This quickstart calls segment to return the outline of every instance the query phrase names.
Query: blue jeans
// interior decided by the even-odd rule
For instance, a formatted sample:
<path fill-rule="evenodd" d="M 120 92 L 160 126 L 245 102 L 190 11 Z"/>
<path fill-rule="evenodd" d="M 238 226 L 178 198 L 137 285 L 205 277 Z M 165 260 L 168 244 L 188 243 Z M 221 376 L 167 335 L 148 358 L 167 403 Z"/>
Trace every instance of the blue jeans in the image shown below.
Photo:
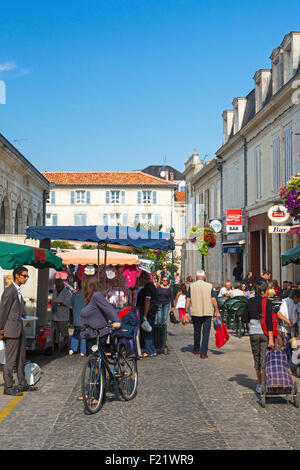
<path fill-rule="evenodd" d="M 80 345 L 80 353 L 86 354 L 86 340 L 84 339 L 80 339 L 80 331 L 81 327 L 74 326 L 74 330 L 73 335 L 71 339 L 70 350 L 72 350 L 75 352 L 77 352 L 79 348 L 79 343 Z"/>
<path fill-rule="evenodd" d="M 203 317 L 196 316 L 192 316 L 192 318 L 194 329 L 194 352 L 200 352 L 201 355 L 206 355 L 208 350 L 209 337 L 210 333 L 212 316 L 201 316 Z M 200 349 L 201 332 L 203 326 L 201 347 Z"/>
<path fill-rule="evenodd" d="M 167 323 L 168 314 L 169 310 L 169 304 L 165 304 L 167 305 L 160 305 L 158 306 L 157 315 L 156 321 L 157 325 L 166 325 Z"/>
<path fill-rule="evenodd" d="M 157 352 L 155 346 L 154 347 L 153 334 L 153 330 L 155 323 L 155 316 L 148 316 L 147 319 L 150 324 L 152 327 L 152 331 L 149 333 L 144 330 L 141 328 L 142 333 L 143 335 L 145 346 L 145 352 L 149 355 L 151 355 Z"/>

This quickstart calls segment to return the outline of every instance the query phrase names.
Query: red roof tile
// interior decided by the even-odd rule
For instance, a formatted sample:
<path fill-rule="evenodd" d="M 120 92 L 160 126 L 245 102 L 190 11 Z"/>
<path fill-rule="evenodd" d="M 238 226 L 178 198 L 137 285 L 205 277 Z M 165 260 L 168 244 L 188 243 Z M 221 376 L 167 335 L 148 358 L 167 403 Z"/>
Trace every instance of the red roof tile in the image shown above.
<path fill-rule="evenodd" d="M 176 191 L 175 194 L 175 201 L 180 202 L 185 202 L 186 200 L 186 193 L 183 191 Z"/>
<path fill-rule="evenodd" d="M 101 185 L 105 186 L 132 185 L 144 185 L 142 186 L 157 185 L 174 187 L 174 183 L 142 172 L 143 171 L 131 171 L 109 172 L 102 172 L 98 171 L 92 172 L 68 171 L 64 171 L 60 172 L 42 172 L 43 176 L 49 181 L 57 185 L 71 185 L 75 186 L 84 185 Z"/>

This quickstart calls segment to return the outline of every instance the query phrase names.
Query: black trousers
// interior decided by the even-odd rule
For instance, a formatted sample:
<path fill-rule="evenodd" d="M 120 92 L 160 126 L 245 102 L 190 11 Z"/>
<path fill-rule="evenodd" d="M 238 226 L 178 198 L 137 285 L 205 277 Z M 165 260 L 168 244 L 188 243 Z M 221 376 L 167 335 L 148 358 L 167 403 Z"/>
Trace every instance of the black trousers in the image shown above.
<path fill-rule="evenodd" d="M 194 352 L 200 352 L 201 355 L 206 355 L 208 350 L 209 337 L 210 333 L 212 316 L 192 316 L 192 318 L 194 329 Z M 202 342 L 201 339 L 201 331 L 202 333 Z M 199 346 L 201 341 L 201 347 Z"/>
<path fill-rule="evenodd" d="M 20 386 L 26 386 L 27 384 L 25 377 L 25 371 L 24 371 L 26 355 L 26 342 L 25 333 L 23 329 L 21 336 L 15 339 L 13 338 L 5 338 L 5 358 L 6 362 L 3 367 L 3 371 L 4 385 L 5 389 L 12 388 L 14 384 L 13 373 L 13 369 L 16 364 L 16 368 L 18 380 Z"/>

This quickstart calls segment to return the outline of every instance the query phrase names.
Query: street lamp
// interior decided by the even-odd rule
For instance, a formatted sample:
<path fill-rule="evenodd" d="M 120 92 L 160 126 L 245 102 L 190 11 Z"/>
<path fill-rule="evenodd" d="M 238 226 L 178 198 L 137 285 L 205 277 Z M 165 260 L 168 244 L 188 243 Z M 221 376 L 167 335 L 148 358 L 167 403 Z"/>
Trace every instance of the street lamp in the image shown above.
<path fill-rule="evenodd" d="M 205 223 L 207 215 L 208 214 L 204 211 L 206 210 L 202 208 L 199 215 L 200 215 L 200 221 L 203 216 L 203 225 L 205 228 Z M 204 272 L 205 269 L 205 265 L 204 256 L 205 255 L 201 254 L 201 268 Z M 203 236 L 204 238 L 204 233 Z"/>
<path fill-rule="evenodd" d="M 172 259 L 171 276 L 171 284 L 172 288 L 173 288 L 175 284 L 174 269 L 174 250 L 172 250 Z M 170 235 L 173 240 L 174 240 L 175 235 L 175 231 L 173 227 L 172 227 L 170 231 Z"/>

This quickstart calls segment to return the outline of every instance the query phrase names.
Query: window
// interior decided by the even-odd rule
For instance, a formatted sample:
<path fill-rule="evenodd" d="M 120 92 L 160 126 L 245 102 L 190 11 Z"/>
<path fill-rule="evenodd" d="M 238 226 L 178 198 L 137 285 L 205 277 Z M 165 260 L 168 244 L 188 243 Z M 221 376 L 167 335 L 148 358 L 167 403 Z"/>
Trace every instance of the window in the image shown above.
<path fill-rule="evenodd" d="M 134 220 L 134 224 L 136 225 L 138 224 L 142 224 L 146 226 L 152 224 L 152 214 L 150 213 L 142 213 L 140 214 L 135 214 Z M 158 213 L 156 216 L 158 215 L 159 217 Z"/>
<path fill-rule="evenodd" d="M 157 191 L 150 191 L 146 190 L 148 191 L 138 191 L 137 196 L 137 203 L 140 204 L 157 204 Z"/>
<path fill-rule="evenodd" d="M 276 194 L 279 190 L 280 186 L 280 137 L 278 134 L 273 140 L 273 190 Z"/>
<path fill-rule="evenodd" d="M 71 204 L 79 204 L 77 205 L 84 204 L 90 204 L 90 191 L 81 190 L 77 190 L 75 191 L 71 191 Z"/>
<path fill-rule="evenodd" d="M 256 196 L 256 200 L 257 200 L 261 199 L 262 195 L 261 175 L 261 148 L 259 147 L 257 148 L 256 148 L 254 152 L 255 160 L 254 162 L 255 166 L 255 178 Z"/>
<path fill-rule="evenodd" d="M 58 215 L 56 214 L 46 214 L 46 226 L 57 226 L 58 224 Z"/>
<path fill-rule="evenodd" d="M 285 183 L 289 180 L 293 173 L 292 162 L 292 129 L 293 128 L 289 127 L 284 130 L 284 157 L 285 177 Z"/>
<path fill-rule="evenodd" d="M 109 214 L 109 225 L 114 226 L 120 224 L 121 220 L 121 214 L 119 213 L 113 213 Z"/>
<path fill-rule="evenodd" d="M 56 193 L 55 191 L 51 191 L 50 194 L 50 204 L 55 204 L 56 202 Z"/>
<path fill-rule="evenodd" d="M 82 226 L 86 225 L 86 214 L 82 213 L 76 213 L 78 214 L 74 214 L 74 225 L 77 226 Z"/>
<path fill-rule="evenodd" d="M 125 204 L 125 191 L 116 190 L 108 191 L 107 189 L 106 194 L 106 204 Z"/>

